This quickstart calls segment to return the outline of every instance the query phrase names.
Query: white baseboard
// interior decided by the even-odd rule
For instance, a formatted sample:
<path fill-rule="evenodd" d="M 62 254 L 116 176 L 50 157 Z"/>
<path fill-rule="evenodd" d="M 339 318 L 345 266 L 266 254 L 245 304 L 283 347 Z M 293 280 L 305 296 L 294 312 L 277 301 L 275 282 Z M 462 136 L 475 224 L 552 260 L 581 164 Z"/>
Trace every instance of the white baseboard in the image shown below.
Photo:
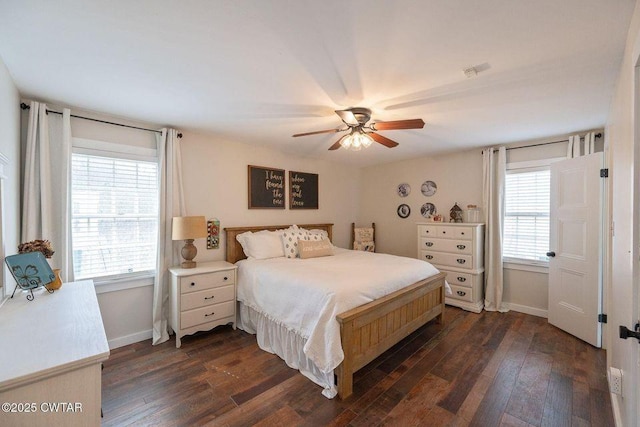
<path fill-rule="evenodd" d="M 112 340 L 108 340 L 109 348 L 113 349 L 121 347 L 138 342 L 150 339 L 152 338 L 152 329 L 143 331 L 128 335 L 111 339 Z"/>
<path fill-rule="evenodd" d="M 509 310 L 511 310 L 544 318 L 548 318 L 548 311 L 543 309 L 518 304 L 510 303 L 504 303 Z"/>

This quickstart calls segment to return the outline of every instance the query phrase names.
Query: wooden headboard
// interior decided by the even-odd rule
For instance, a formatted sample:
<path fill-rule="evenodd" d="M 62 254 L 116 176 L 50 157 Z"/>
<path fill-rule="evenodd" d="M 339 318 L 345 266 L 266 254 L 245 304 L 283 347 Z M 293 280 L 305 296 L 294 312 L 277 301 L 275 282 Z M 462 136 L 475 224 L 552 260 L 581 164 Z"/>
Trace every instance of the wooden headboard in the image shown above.
<path fill-rule="evenodd" d="M 275 225 L 271 226 L 257 226 L 235 227 L 228 227 L 224 228 L 226 235 L 226 261 L 232 263 L 233 263 L 246 258 L 241 245 L 236 239 L 237 235 L 248 231 L 255 232 L 265 230 L 272 231 L 286 229 L 290 227 L 290 225 Z M 314 229 L 318 229 L 327 231 L 329 239 L 333 242 L 332 233 L 332 228 L 333 224 L 325 223 L 327 224 L 298 224 L 299 228 L 304 228 L 308 230 Z"/>

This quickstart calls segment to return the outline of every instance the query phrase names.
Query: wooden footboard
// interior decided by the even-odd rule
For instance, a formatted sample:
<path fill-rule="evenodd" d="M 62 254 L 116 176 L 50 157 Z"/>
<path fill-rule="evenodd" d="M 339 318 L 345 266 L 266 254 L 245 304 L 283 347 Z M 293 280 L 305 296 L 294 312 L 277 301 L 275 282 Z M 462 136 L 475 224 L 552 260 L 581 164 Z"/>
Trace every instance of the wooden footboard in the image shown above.
<path fill-rule="evenodd" d="M 341 331 L 341 341 L 345 359 L 336 370 L 338 394 L 342 400 L 352 394 L 353 382 L 353 374 L 391 347 L 429 321 L 437 317 L 440 323 L 444 323 L 445 289 L 444 285 L 445 273 L 440 273 L 379 299 L 355 308 L 337 316 Z"/>

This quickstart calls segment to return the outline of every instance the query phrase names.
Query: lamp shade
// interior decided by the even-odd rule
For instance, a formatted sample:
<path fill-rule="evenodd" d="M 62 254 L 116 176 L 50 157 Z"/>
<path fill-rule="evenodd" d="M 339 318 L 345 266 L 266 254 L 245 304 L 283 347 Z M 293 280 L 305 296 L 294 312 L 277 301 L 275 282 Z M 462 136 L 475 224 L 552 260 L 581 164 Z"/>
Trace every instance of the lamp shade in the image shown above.
<path fill-rule="evenodd" d="M 206 220 L 204 216 L 187 216 L 183 217 L 173 217 L 172 224 L 172 240 L 182 240 L 202 238 L 207 237 L 207 231 Z"/>

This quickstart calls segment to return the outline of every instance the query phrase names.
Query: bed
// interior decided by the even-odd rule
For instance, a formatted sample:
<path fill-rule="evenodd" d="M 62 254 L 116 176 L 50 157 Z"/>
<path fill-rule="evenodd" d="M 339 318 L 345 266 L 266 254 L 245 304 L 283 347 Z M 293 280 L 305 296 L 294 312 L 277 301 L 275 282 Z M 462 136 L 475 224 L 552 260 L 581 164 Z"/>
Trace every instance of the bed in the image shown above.
<path fill-rule="evenodd" d="M 239 326 L 247 332 L 255 333 L 260 347 L 281 357 L 291 366 L 324 388 L 323 395 L 330 398 L 336 395 L 343 399 L 352 394 L 354 373 L 424 324 L 434 319 L 443 324 L 445 293 L 445 276 L 427 263 L 420 261 L 424 265 L 429 265 L 428 273 L 410 273 L 426 276 L 411 278 L 409 282 L 394 284 L 398 289 L 367 302 L 339 312 L 324 311 L 336 320 L 328 319 L 326 329 L 337 332 L 337 344 L 342 352 L 339 359 L 325 360 L 315 355 L 318 346 L 314 346 L 311 355 L 306 351 L 314 341 L 322 342 L 323 338 L 316 339 L 314 332 L 306 333 L 304 327 L 300 330 L 280 321 L 263 307 L 258 309 L 246 300 L 241 286 L 248 280 L 260 280 L 264 275 L 272 276 L 275 281 L 282 281 L 283 285 L 272 293 L 287 289 L 284 283 L 289 279 L 283 271 L 285 264 L 299 267 L 307 261 L 313 261 L 303 266 L 327 270 L 326 260 L 298 260 L 291 262 L 277 259 L 260 261 L 248 260 L 236 236 L 246 232 L 273 231 L 285 229 L 290 226 L 259 226 L 226 228 L 226 261 L 239 265 L 238 282 Z M 376 254 L 345 250 L 336 248 L 336 255 L 331 262 L 354 263 L 354 257 L 367 256 L 379 257 L 374 261 L 377 265 L 391 255 Z M 323 230 L 332 241 L 332 224 L 300 224 L 300 228 Z M 420 260 L 393 256 L 393 263 L 415 263 Z M 260 288 L 263 296 L 268 295 L 269 290 Z M 335 345 L 332 339 L 327 339 L 327 346 Z M 350 275 L 348 279 L 355 284 L 358 280 Z M 308 298 L 299 298 L 298 302 L 302 305 Z M 292 286 L 301 280 L 291 278 Z M 396 273 L 404 276 L 406 282 L 409 273 Z"/>

